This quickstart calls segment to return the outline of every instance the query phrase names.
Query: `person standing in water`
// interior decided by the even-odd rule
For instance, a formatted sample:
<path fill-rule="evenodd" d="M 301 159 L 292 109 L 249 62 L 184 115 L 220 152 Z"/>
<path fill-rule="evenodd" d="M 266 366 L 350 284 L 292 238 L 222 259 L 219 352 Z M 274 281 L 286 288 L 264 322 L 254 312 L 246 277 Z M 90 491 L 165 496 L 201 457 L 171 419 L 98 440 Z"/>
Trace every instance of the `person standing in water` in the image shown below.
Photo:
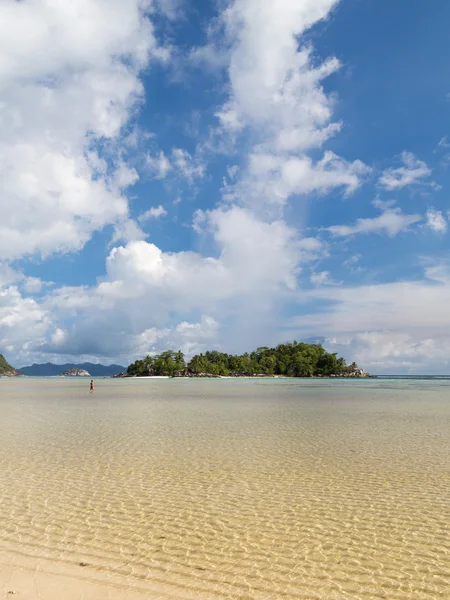
<path fill-rule="evenodd" d="M 90 382 L 90 392 L 92 393 L 94 390 L 94 382 L 92 379 Z"/>

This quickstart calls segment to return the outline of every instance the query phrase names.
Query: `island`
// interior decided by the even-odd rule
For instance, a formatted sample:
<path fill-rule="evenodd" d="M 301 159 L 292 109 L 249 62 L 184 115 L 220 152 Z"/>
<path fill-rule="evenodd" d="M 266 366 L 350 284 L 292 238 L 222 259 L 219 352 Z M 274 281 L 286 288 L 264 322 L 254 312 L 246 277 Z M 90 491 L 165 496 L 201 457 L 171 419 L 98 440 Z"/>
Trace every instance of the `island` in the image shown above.
<path fill-rule="evenodd" d="M 6 361 L 6 360 L 3 355 L 4 354 L 0 354 L 0 377 L 2 376 L 13 377 L 21 375 Z"/>
<path fill-rule="evenodd" d="M 72 368 L 65 371 L 60 374 L 60 376 L 69 377 L 91 377 L 90 373 L 87 371 L 83 369 L 76 368 Z"/>
<path fill-rule="evenodd" d="M 344 358 L 338 357 L 336 353 L 328 353 L 321 344 L 311 344 L 295 341 L 277 345 L 275 348 L 261 347 L 252 352 L 239 355 L 232 355 L 213 350 L 193 356 L 187 364 L 183 352 L 168 350 L 158 355 L 152 356 L 148 355 L 144 359 L 136 361 L 128 366 L 126 373 L 120 373 L 114 377 L 167 376 L 172 377 L 323 377 L 366 378 L 372 376 L 354 362 L 348 366 Z"/>

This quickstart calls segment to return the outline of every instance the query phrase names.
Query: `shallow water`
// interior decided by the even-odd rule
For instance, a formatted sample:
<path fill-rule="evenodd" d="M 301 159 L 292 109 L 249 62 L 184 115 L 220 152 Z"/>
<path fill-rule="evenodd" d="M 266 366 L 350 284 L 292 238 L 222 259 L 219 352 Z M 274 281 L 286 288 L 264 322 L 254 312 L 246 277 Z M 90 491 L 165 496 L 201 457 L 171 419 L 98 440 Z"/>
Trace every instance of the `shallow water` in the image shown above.
<path fill-rule="evenodd" d="M 89 395 L 86 380 L 30 379 L 0 380 L 0 546 L 20 556 L 47 558 L 60 563 L 85 563 L 99 572 L 124 577 L 129 585 L 153 582 L 177 597 L 189 592 L 199 599 L 409 599 L 450 598 L 450 381 L 190 380 L 97 380 L 95 394 Z"/>

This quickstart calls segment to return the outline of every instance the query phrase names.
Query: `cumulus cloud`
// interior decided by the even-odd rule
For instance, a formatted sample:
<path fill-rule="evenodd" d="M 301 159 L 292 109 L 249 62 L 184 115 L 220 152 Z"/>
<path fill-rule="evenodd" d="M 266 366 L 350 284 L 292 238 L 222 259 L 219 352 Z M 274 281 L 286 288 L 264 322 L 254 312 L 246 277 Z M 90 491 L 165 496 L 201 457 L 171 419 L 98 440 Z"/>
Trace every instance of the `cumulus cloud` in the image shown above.
<path fill-rule="evenodd" d="M 31 298 L 23 297 L 17 285 L 11 285 L 0 289 L 0 348 L 2 353 L 10 354 L 20 361 L 21 356 L 27 356 L 32 348 L 37 348 L 41 344 L 45 343 L 46 338 L 52 328 L 52 320 L 47 310 L 40 305 L 37 301 Z"/>
<path fill-rule="evenodd" d="M 323 271 L 319 272 L 311 273 L 310 281 L 315 285 L 339 285 L 339 282 L 334 281 L 330 275 L 329 271 Z"/>
<path fill-rule="evenodd" d="M 30 0 L 26 2 L 2 2 L 0 8 L 0 121 L 0 256 L 10 259 L 36 253 L 43 255 L 81 249 L 95 230 L 128 217 L 128 202 L 122 191 L 137 181 L 137 173 L 118 160 L 105 161 L 99 152 L 99 142 L 119 140 L 124 125 L 128 122 L 143 94 L 139 73 L 151 59 L 167 59 L 167 51 L 158 45 L 148 13 L 152 5 L 145 0 L 84 0 L 74 3 L 67 0 L 59 2 Z"/>
<path fill-rule="evenodd" d="M 410 185 L 425 184 L 435 186 L 434 182 L 426 182 L 425 180 L 430 177 L 432 172 L 426 163 L 416 158 L 413 153 L 404 151 L 401 155 L 401 160 L 404 166 L 397 168 L 390 168 L 384 171 L 378 181 L 380 186 L 389 191 L 398 190 Z"/>
<path fill-rule="evenodd" d="M 448 228 L 448 223 L 442 212 L 437 210 L 431 207 L 427 212 L 426 217 L 426 226 L 434 232 L 439 234 L 443 234 L 447 232 Z"/>
<path fill-rule="evenodd" d="M 225 32 L 225 43 L 228 55 L 229 97 L 217 112 L 221 131 L 237 138 L 245 134 L 251 139 L 250 150 L 238 181 L 225 189 L 226 199 L 262 210 L 265 204 L 283 206 L 291 196 L 315 193 L 324 194 L 335 188 L 342 188 L 346 194 L 354 193 L 371 170 L 360 161 L 349 162 L 329 151 L 325 152 L 322 158 L 314 160 L 307 154 L 310 150 L 322 147 L 327 140 L 340 131 L 341 123 L 332 121 L 334 102 L 333 96 L 325 94 L 322 81 L 341 67 L 339 61 L 333 57 L 318 65 L 314 60 L 312 47 L 303 45 L 299 46 L 299 39 L 311 26 L 328 17 L 337 0 L 285 0 L 275 3 L 252 0 L 234 0 L 222 14 L 221 23 Z"/>
<path fill-rule="evenodd" d="M 186 179 L 192 183 L 195 179 L 199 179 L 203 177 L 205 173 L 205 165 L 199 157 L 193 157 L 186 149 L 174 148 L 172 152 L 172 160 L 175 171 L 178 176 Z"/>
<path fill-rule="evenodd" d="M 407 231 L 412 224 L 421 221 L 421 216 L 417 214 L 403 214 L 400 208 L 393 208 L 387 207 L 378 217 L 370 218 L 358 219 L 354 225 L 336 225 L 323 229 L 330 232 L 334 237 L 345 237 L 360 234 L 367 234 L 372 233 L 385 234 L 391 237 L 396 236 L 399 232 Z"/>
<path fill-rule="evenodd" d="M 146 155 L 146 162 L 147 166 L 157 179 L 163 179 L 167 177 L 169 173 L 173 173 L 174 176 L 192 183 L 197 179 L 201 179 L 205 175 L 206 165 L 199 156 L 192 156 L 187 150 L 175 147 L 170 154 L 170 159 L 161 151 L 156 156 Z"/>
<path fill-rule="evenodd" d="M 57 289 L 47 296 L 43 304 L 49 312 L 58 316 L 58 327 L 68 332 L 62 343 L 44 346 L 44 351 L 83 355 L 140 356 L 148 343 L 146 351 L 157 351 L 175 343 L 188 352 L 207 345 L 223 345 L 228 349 L 242 350 L 263 342 L 271 328 L 276 328 L 282 307 L 297 289 L 297 277 L 300 266 L 321 255 L 323 245 L 315 238 L 300 238 L 297 232 L 283 221 L 265 222 L 244 208 L 233 207 L 214 209 L 205 213 L 200 235 L 212 238 L 219 254 L 206 256 L 188 251 L 174 253 L 164 252 L 154 244 L 141 240 L 112 249 L 106 263 L 107 273 L 95 287 Z"/>
<path fill-rule="evenodd" d="M 446 357 L 450 349 L 450 339 L 421 336 L 414 333 L 386 330 L 382 331 L 364 331 L 349 337 L 345 335 L 333 338 L 325 343 L 328 348 L 346 355 L 351 351 L 353 359 L 377 374 L 419 373 L 424 374 L 447 374 L 450 366 L 450 362 Z"/>
<path fill-rule="evenodd" d="M 316 308 L 310 311 L 306 306 L 303 316 L 293 319 L 291 332 L 295 336 L 325 336 L 350 360 L 357 360 L 360 364 L 377 372 L 404 372 L 409 369 L 419 372 L 448 372 L 448 362 L 446 348 L 450 349 L 450 318 L 448 307 L 450 300 L 450 271 L 447 263 L 431 263 L 425 269 L 423 279 L 380 284 L 348 286 L 344 287 L 322 286 L 314 289 L 304 295 L 303 300 L 312 302 Z"/>
<path fill-rule="evenodd" d="M 43 287 L 43 283 L 40 278 L 34 277 L 26 277 L 22 285 L 22 289 L 28 294 L 36 294 L 41 291 Z"/>
<path fill-rule="evenodd" d="M 300 3 L 290 0 L 282 0 L 275 5 L 269 2 L 263 4 L 256 0 L 234 0 L 224 12 L 222 17 L 231 51 L 229 69 L 231 91 L 230 98 L 222 109 L 221 121 L 223 125 L 239 122 L 268 128 L 272 137 L 284 148 L 297 150 L 320 144 L 320 129 L 328 126 L 331 118 L 330 102 L 320 85 L 321 81 L 339 67 L 339 62 L 333 58 L 314 69 L 311 65 L 311 49 L 304 47 L 298 51 L 298 37 L 319 20 L 326 18 L 337 0 L 306 0 Z M 311 140 L 306 139 L 309 132 L 313 134 Z"/>
<path fill-rule="evenodd" d="M 142 240 L 147 238 L 148 236 L 133 219 L 127 219 L 118 223 L 114 228 L 114 232 L 111 241 L 109 245 L 112 246 L 118 243 L 126 243 L 130 241 Z"/>
<path fill-rule="evenodd" d="M 4 262 L 0 262 L 0 289 L 18 281 L 19 280 L 23 279 L 23 274 L 17 271 L 10 266 Z"/>
<path fill-rule="evenodd" d="M 165 216 L 168 214 L 165 208 L 161 205 L 160 205 L 156 207 L 152 207 L 139 216 L 138 221 L 143 222 L 152 219 L 157 219 Z"/>
<path fill-rule="evenodd" d="M 343 189 L 345 196 L 353 193 L 361 184 L 365 177 L 370 173 L 370 169 L 359 160 L 349 163 L 328 150 L 321 159 L 315 162 L 309 156 L 283 156 L 271 154 L 254 153 L 250 155 L 247 170 L 236 184 L 226 189 L 226 198 L 236 201 L 243 200 L 246 204 L 255 208 L 261 208 L 265 205 L 282 206 L 294 195 L 306 196 L 313 193 L 325 194 L 336 188 Z"/>
<path fill-rule="evenodd" d="M 200 321 L 194 323 L 182 321 L 173 328 L 159 329 L 153 327 L 144 331 L 136 337 L 134 351 L 141 355 L 157 353 L 162 347 L 176 349 L 181 348 L 186 355 L 190 356 L 203 351 L 210 345 L 216 343 L 217 335 L 219 328 L 219 323 L 214 319 L 206 315 L 202 315 Z"/>
<path fill-rule="evenodd" d="M 149 154 L 146 155 L 146 163 L 151 173 L 155 175 L 156 179 L 164 179 L 172 169 L 172 166 L 169 160 L 166 156 L 163 151 L 160 151 L 158 155 L 153 157 Z"/>
<path fill-rule="evenodd" d="M 0 262 L 0 291 L 4 290 L 12 284 L 14 284 L 22 289 L 26 294 L 38 294 L 44 288 L 53 285 L 52 282 L 42 281 L 39 277 L 26 276 L 21 270 L 13 269 L 11 266 L 4 262 Z"/>

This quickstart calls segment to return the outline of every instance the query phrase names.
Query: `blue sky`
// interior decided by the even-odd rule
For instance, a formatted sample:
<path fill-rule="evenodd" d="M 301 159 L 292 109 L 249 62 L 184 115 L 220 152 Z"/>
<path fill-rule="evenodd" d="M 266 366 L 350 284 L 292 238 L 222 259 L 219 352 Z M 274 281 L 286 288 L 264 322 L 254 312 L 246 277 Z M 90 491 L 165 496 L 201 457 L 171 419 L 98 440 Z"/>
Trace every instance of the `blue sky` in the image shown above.
<path fill-rule="evenodd" d="M 28 0 L 20 4 L 10 0 L 0 7 L 0 141 L 0 350 L 17 367 L 34 362 L 81 360 L 124 363 L 170 347 L 183 349 L 188 355 L 209 348 L 238 352 L 291 339 L 315 339 L 375 373 L 449 373 L 450 329 L 450 277 L 448 221 L 450 173 L 450 82 L 448 32 L 450 5 L 445 1 L 394 3 L 383 0 L 233 0 L 215 3 L 190 0 L 81 0 L 77 3 Z"/>

